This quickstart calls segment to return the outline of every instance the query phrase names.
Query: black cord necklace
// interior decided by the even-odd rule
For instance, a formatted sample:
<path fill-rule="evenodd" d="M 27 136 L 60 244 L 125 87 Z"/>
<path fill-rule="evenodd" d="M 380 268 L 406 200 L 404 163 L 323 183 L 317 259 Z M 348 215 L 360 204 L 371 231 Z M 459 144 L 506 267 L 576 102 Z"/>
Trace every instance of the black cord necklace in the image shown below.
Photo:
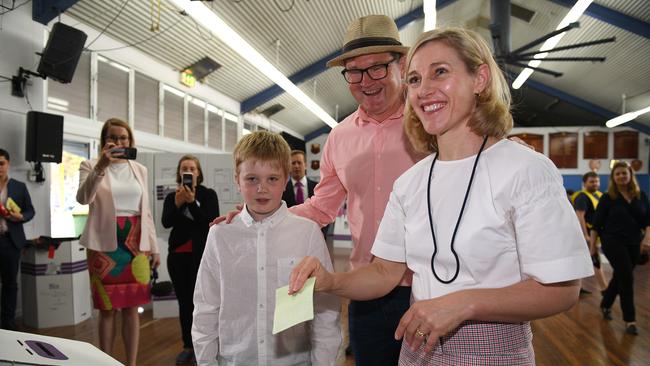
<path fill-rule="evenodd" d="M 489 137 L 485 135 L 483 142 L 477 155 L 474 163 L 468 186 L 456 225 L 452 235 L 450 247 L 456 263 L 456 268 L 455 273 L 451 279 L 445 280 L 437 275 L 434 264 L 434 260 L 437 253 L 437 244 L 433 224 L 431 205 L 430 197 L 432 173 L 435 164 L 439 155 L 439 151 L 435 156 L 431 165 L 428 180 L 427 193 L 428 213 L 431 233 L 433 239 L 434 251 L 431 260 L 431 267 L 433 274 L 438 281 L 445 284 L 448 284 L 454 281 L 458 276 L 460 268 L 460 263 L 458 255 L 454 248 L 454 244 L 456 233 L 457 233 L 468 198 L 473 181 L 476 169 L 479 159 Z"/>

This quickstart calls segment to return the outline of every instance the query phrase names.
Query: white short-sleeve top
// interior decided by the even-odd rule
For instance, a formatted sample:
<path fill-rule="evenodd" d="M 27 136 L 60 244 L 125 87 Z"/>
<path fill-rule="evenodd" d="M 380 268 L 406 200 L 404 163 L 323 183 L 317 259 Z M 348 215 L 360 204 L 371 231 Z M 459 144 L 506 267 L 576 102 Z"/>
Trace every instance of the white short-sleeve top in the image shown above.
<path fill-rule="evenodd" d="M 459 275 L 451 284 L 440 283 L 432 273 L 431 264 L 434 248 L 427 210 L 427 189 L 429 172 L 434 155 L 425 158 L 403 174 L 395 183 L 372 250 L 373 255 L 390 261 L 405 262 L 414 273 L 412 294 L 416 301 L 437 297 L 463 289 L 480 288 L 500 288 L 531 278 L 541 283 L 554 283 L 587 277 L 593 274 L 589 253 L 576 216 L 567 198 L 560 174 L 552 162 L 543 155 L 512 141 L 501 140 L 483 151 L 478 162 L 474 179 L 454 244 L 460 263 Z M 436 161 L 431 182 L 431 209 L 438 250 L 434 261 L 436 272 L 441 279 L 450 280 L 456 271 L 456 262 L 450 248 L 451 239 L 465 195 L 476 155 L 464 159 L 452 161 Z"/>

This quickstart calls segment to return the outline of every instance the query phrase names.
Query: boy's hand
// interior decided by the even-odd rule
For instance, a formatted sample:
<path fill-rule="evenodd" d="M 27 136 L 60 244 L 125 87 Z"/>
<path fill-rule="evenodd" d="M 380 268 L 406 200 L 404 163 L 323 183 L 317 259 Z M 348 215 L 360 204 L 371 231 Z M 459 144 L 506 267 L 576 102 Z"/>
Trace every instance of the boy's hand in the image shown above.
<path fill-rule="evenodd" d="M 307 256 L 292 270 L 289 282 L 289 295 L 293 295 L 302 289 L 308 278 L 315 277 L 316 279 L 314 291 L 328 291 L 331 289 L 333 280 L 332 275 L 324 268 L 319 260 L 315 257 Z"/>
<path fill-rule="evenodd" d="M 220 223 L 224 221 L 227 223 L 225 224 L 230 224 L 235 217 L 241 212 L 243 208 L 243 204 L 237 204 L 235 210 L 229 212 L 225 215 L 220 216 L 216 218 L 211 222 L 209 226 L 212 226 Z"/>

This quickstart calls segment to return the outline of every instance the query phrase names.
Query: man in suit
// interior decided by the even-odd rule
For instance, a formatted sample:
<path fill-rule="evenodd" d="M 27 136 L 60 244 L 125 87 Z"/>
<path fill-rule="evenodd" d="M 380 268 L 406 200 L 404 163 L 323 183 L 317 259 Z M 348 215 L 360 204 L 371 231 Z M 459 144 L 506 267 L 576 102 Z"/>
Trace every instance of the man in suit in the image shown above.
<path fill-rule="evenodd" d="M 21 250 L 25 246 L 26 241 L 23 224 L 33 218 L 34 212 L 30 196 L 25 184 L 9 177 L 10 155 L 6 150 L 0 149 L 0 202 L 5 209 L 0 209 L 0 274 L 2 287 L 0 301 L 1 329 L 16 330 L 15 315 L 17 296 L 17 280 Z M 7 202 L 11 199 L 16 205 L 8 205 Z"/>
<path fill-rule="evenodd" d="M 291 153 L 291 169 L 290 173 L 291 177 L 288 182 L 283 195 L 282 199 L 287 203 L 287 207 L 291 207 L 302 203 L 314 194 L 314 189 L 317 184 L 318 183 L 307 178 L 306 177 L 306 161 L 305 152 L 300 150 L 293 150 Z M 325 225 L 321 230 L 326 237 L 328 231 L 329 225 Z"/>
<path fill-rule="evenodd" d="M 303 203 L 306 199 L 314 194 L 314 188 L 318 182 L 316 182 L 306 178 L 306 164 L 305 153 L 300 150 L 293 150 L 291 153 L 291 177 L 288 182 L 282 198 L 287 203 L 287 207 L 291 207 L 295 205 Z"/>

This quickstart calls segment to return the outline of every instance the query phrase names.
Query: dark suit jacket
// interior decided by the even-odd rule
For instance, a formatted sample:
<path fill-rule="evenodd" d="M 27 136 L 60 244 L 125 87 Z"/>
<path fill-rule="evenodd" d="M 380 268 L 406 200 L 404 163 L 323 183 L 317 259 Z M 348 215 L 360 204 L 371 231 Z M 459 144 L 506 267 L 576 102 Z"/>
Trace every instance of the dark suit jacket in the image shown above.
<path fill-rule="evenodd" d="M 12 198 L 15 203 L 21 208 L 21 212 L 23 216 L 23 222 L 14 222 L 9 220 L 5 220 L 7 224 L 9 234 L 15 246 L 19 249 L 23 248 L 26 243 L 26 239 L 23 226 L 23 223 L 29 221 L 33 218 L 35 213 L 28 190 L 24 183 L 10 178 L 7 184 L 7 198 Z"/>
<path fill-rule="evenodd" d="M 288 208 L 296 205 L 294 189 L 291 178 L 289 179 L 284 192 L 282 198 L 286 203 Z M 307 178 L 307 187 L 308 195 L 305 200 L 310 197 L 314 195 L 314 188 L 318 183 Z"/>
<path fill-rule="evenodd" d="M 289 179 L 282 198 L 286 203 L 288 208 L 296 205 L 294 188 L 291 179 Z M 304 197 L 306 199 L 314 195 L 314 189 L 317 184 L 318 183 L 307 178 L 307 185 L 308 197 Z M 329 227 L 329 225 L 324 226 L 321 230 L 326 237 Z"/>
<path fill-rule="evenodd" d="M 192 253 L 196 264 L 199 264 L 204 250 L 210 223 L 215 218 L 219 216 L 219 207 L 217 193 L 213 190 L 198 184 L 195 195 L 199 205 L 195 203 L 183 206 L 179 210 L 175 204 L 175 192 L 169 193 L 165 199 L 163 208 L 162 219 L 162 223 L 165 228 L 172 228 L 168 242 L 169 246 L 169 253 L 171 253 L 178 247 L 192 239 Z M 194 219 L 190 219 L 181 212 L 186 206 Z"/>

